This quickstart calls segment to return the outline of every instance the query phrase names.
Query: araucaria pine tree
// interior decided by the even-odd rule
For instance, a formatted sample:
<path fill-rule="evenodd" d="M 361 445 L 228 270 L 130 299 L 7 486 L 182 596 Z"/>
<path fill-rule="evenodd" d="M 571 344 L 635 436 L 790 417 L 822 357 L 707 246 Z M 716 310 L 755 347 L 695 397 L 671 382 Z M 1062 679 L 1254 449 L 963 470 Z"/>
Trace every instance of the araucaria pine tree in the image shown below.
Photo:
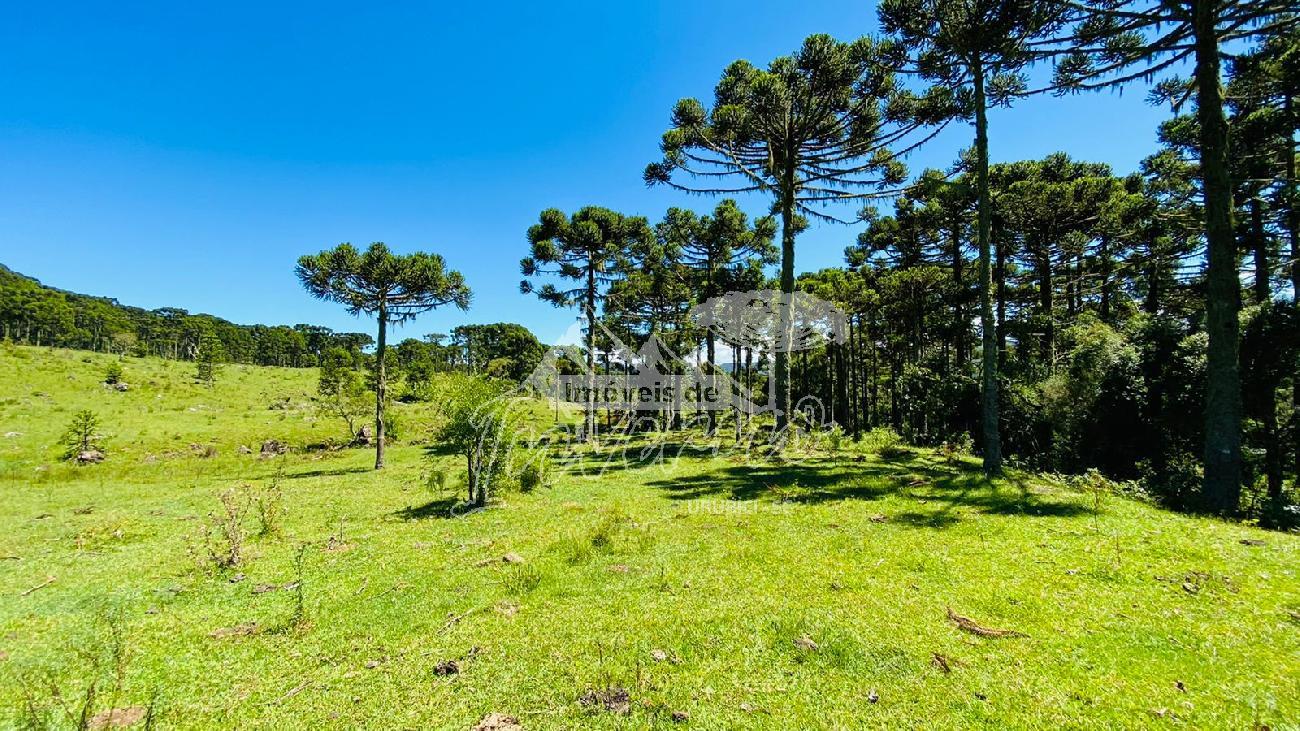
<path fill-rule="evenodd" d="M 220 339 L 210 331 L 205 331 L 200 335 L 195 353 L 196 377 L 202 383 L 210 386 L 215 382 L 226 356 L 224 347 Z"/>
<path fill-rule="evenodd" d="M 906 171 L 899 158 L 917 143 L 910 135 L 930 122 L 944 118 L 949 102 L 943 89 L 935 89 L 922 100 L 899 88 L 877 45 L 867 37 L 847 44 L 826 35 L 813 35 L 793 55 L 776 58 L 765 71 L 741 59 L 728 66 L 717 85 L 711 109 L 695 99 L 680 99 L 672 113 L 672 127 L 661 137 L 662 160 L 648 165 L 643 176 L 648 185 L 664 184 L 686 191 L 711 194 L 760 192 L 769 196 L 782 224 L 779 286 L 788 301 L 793 296 L 795 239 L 810 218 L 837 221 L 827 206 L 866 198 L 905 181 Z M 790 373 L 788 348 L 777 347 L 775 362 L 777 428 L 784 428 L 790 412 Z M 789 340 L 788 303 L 780 308 L 780 332 Z"/>
<path fill-rule="evenodd" d="M 979 254 L 979 295 L 982 338 L 981 357 L 982 380 L 981 419 L 983 466 L 987 474 L 999 473 L 1002 462 L 999 417 L 997 334 L 994 327 L 992 263 L 990 250 L 992 209 L 990 200 L 987 107 L 1007 103 L 1027 86 L 1021 70 L 1035 58 L 1034 43 L 1054 28 L 1061 13 L 1054 4 L 1027 0 L 970 0 L 959 2 L 943 0 L 884 0 L 878 11 L 881 24 L 891 39 L 885 43 L 885 52 L 898 66 L 955 92 L 960 102 L 951 111 L 974 122 L 975 173 L 977 189 L 977 235 Z"/>
<path fill-rule="evenodd" d="M 99 420 L 95 413 L 89 410 L 81 410 L 75 414 L 60 441 L 64 449 L 64 457 L 68 459 L 76 459 L 82 463 L 99 461 L 103 458 L 99 443 L 102 438 Z"/>
<path fill-rule="evenodd" d="M 645 218 L 628 216 L 604 208 L 588 206 L 569 216 L 557 209 L 547 209 L 540 214 L 539 222 L 530 227 L 527 233 L 531 255 L 521 260 L 521 271 L 525 278 L 520 284 L 521 294 L 536 293 L 541 300 L 558 307 L 580 307 L 587 324 L 585 335 L 587 383 L 583 440 L 589 439 L 595 427 L 594 393 L 597 309 L 619 268 L 619 264 L 636 244 L 647 245 L 654 240 L 654 233 Z M 569 289 L 560 289 L 550 282 L 537 286 L 530 278 L 551 276 L 574 284 Z"/>
<path fill-rule="evenodd" d="M 698 216 L 693 211 L 671 208 L 656 229 L 659 238 L 678 253 L 678 257 L 692 274 L 687 285 L 693 290 L 696 303 L 702 303 L 726 293 L 736 280 L 735 271 L 751 266 L 761 267 L 776 262 L 774 218 L 767 216 L 756 219 L 751 227 L 747 216 L 733 199 L 724 199 L 710 215 Z M 715 331 L 711 328 L 705 331 L 705 347 L 706 361 L 711 371 L 717 371 Z M 716 426 L 716 412 L 711 409 L 708 413 L 708 429 L 711 434 Z"/>
<path fill-rule="evenodd" d="M 450 304 L 464 310 L 470 306 L 471 292 L 460 273 L 446 270 L 443 258 L 436 254 L 417 252 L 407 255 L 395 255 L 382 242 L 374 242 L 362 253 L 349 243 L 299 258 L 296 270 L 297 276 L 309 293 L 318 298 L 344 304 L 352 315 L 366 314 L 376 318 L 378 327 L 375 361 L 376 405 L 375 410 L 376 470 L 384 467 L 385 420 L 384 415 L 387 394 L 386 359 L 388 325 L 406 322 L 421 313 Z"/>

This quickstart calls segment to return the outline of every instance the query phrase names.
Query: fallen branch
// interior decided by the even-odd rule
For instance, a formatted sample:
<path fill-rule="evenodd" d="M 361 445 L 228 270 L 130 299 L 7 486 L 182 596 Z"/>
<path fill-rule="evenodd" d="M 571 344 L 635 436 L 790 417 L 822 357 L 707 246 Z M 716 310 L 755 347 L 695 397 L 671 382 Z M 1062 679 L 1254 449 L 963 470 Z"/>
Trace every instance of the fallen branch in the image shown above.
<path fill-rule="evenodd" d="M 410 584 L 405 582 L 398 582 L 391 587 L 382 591 L 373 598 L 377 599 L 395 591 L 400 591 L 409 588 Z"/>
<path fill-rule="evenodd" d="M 451 615 L 438 632 L 438 634 L 442 634 L 446 632 L 466 617 L 480 610 L 478 608 L 474 608 L 457 615 Z"/>
<path fill-rule="evenodd" d="M 56 581 L 56 577 L 50 574 L 45 581 L 26 590 L 21 592 L 20 596 L 27 596 L 40 589 L 50 585 Z"/>
<path fill-rule="evenodd" d="M 289 699 L 298 694 L 310 686 L 311 681 L 306 681 L 289 691 L 282 696 L 272 701 L 267 702 L 263 705 L 277 705 Z"/>

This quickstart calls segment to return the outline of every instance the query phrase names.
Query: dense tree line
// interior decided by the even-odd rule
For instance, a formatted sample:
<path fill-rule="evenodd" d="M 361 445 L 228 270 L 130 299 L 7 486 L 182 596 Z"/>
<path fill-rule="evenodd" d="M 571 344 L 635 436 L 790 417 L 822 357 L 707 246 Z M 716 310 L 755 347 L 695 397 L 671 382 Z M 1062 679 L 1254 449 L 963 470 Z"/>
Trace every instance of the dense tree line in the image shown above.
<path fill-rule="evenodd" d="M 22 344 L 52 346 L 140 356 L 151 355 L 171 359 L 196 361 L 204 357 L 204 340 L 211 339 L 220 361 L 290 367 L 316 367 L 345 357 L 350 367 L 361 371 L 371 366 L 374 335 L 336 332 L 324 326 L 301 324 L 292 326 L 238 325 L 207 314 L 191 314 L 177 307 L 148 310 L 120 304 L 115 299 L 78 294 L 50 287 L 0 265 L 0 338 Z M 457 372 L 479 374 L 519 382 L 540 362 L 546 347 L 526 328 L 513 322 L 455 326 L 449 334 L 431 334 L 422 339 L 405 339 L 395 347 L 398 375 L 415 383 L 425 383 L 434 372 Z"/>
<path fill-rule="evenodd" d="M 459 373 L 483 376 L 515 383 L 523 381 L 542 360 L 546 347 L 526 328 L 516 323 L 493 323 L 456 326 L 449 334 L 436 333 L 427 335 L 422 339 L 406 338 L 395 347 L 395 363 L 406 384 L 405 399 L 423 399 L 436 373 Z"/>
<path fill-rule="evenodd" d="M 686 354 L 703 348 L 713 363 L 718 343 L 684 314 L 719 291 L 764 288 L 815 294 L 847 312 L 847 337 L 799 353 L 731 351 L 731 370 L 740 374 L 758 356 L 762 380 L 774 379 L 777 407 L 787 415 L 803 396 L 817 396 L 837 423 L 851 434 L 886 425 L 919 445 L 972 440 L 993 474 L 1005 455 L 1034 467 L 1072 472 L 1096 469 L 1117 479 L 1139 479 L 1171 506 L 1279 518 L 1293 500 L 1285 486 L 1300 470 L 1297 363 L 1300 346 L 1300 243 L 1295 144 L 1300 36 L 1284 2 L 1042 3 L 896 1 L 880 7 L 885 40 L 844 43 L 819 35 L 762 69 L 740 60 L 725 68 L 711 107 L 689 98 L 678 103 L 645 181 L 703 194 L 758 193 L 768 196 L 771 215 L 747 235 L 757 245 L 717 266 L 699 239 L 701 216 L 673 209 L 657 227 L 634 218 L 634 237 L 593 237 L 583 249 L 581 215 L 542 214 L 574 230 L 574 246 L 535 236 L 523 287 L 558 305 L 577 304 L 610 330 L 641 344 L 653 336 Z M 985 110 L 1037 92 L 1073 93 L 1157 79 L 1150 98 L 1175 109 L 1139 170 L 1124 173 L 1061 152 L 1036 161 L 990 162 Z M 858 239 L 845 250 L 845 267 L 793 275 L 796 236 L 814 220 L 859 223 Z M 908 175 L 902 159 L 941 127 L 970 122 L 976 134 L 954 168 Z M 1055 64 L 1055 75 L 1045 88 L 1031 89 L 1023 68 L 1038 61 Z M 576 286 L 564 291 L 535 282 L 543 261 Z M 588 327 L 587 365 L 610 371 L 594 330 Z M 766 280 L 767 266 L 779 260 L 778 276 Z M 859 216 L 839 212 L 856 201 Z"/>
<path fill-rule="evenodd" d="M 30 345 L 44 345 L 141 356 L 150 355 L 179 360 L 196 360 L 205 336 L 217 339 L 224 361 L 287 367 L 315 367 L 326 350 L 339 347 L 357 352 L 374 344 L 373 337 L 362 333 L 338 333 L 322 326 L 302 324 L 292 326 L 238 325 L 216 317 L 172 307 L 149 310 L 119 304 L 115 299 L 89 296 L 55 289 L 0 265 L 0 332 L 5 340 Z"/>
<path fill-rule="evenodd" d="M 1075 161 L 1065 155 L 992 166 L 993 328 L 1000 383 L 1000 430 L 1004 451 L 1035 467 L 1073 472 L 1095 467 L 1118 479 L 1143 478 L 1174 505 L 1194 506 L 1206 381 L 1203 245 L 1195 233 L 1191 196 L 1168 194 L 1167 159 L 1160 152 L 1143 165 L 1145 173 L 1118 177 L 1105 165 Z M 857 242 L 846 250 L 847 267 L 803 275 L 798 285 L 840 305 L 849 315 L 854 336 L 847 347 L 853 371 L 844 375 L 849 431 L 887 424 L 916 443 L 937 444 L 971 433 L 979 445 L 980 385 L 975 363 L 977 285 L 969 275 L 973 258 L 971 181 L 968 173 L 946 179 L 931 170 L 884 215 L 872 216 Z M 1243 388 L 1246 399 L 1247 479 L 1264 481 L 1271 502 L 1281 499 L 1284 464 L 1294 457 L 1295 441 L 1281 438 L 1294 419 L 1278 397 L 1294 390 L 1297 323 L 1281 279 L 1286 263 L 1273 256 L 1262 270 L 1269 288 L 1249 286 L 1252 305 L 1241 312 Z M 812 367 L 798 372 L 797 389 L 835 399 L 836 369 Z M 1284 238 L 1283 217 L 1274 215 L 1262 221 L 1268 249 Z M 1243 282 L 1255 274 L 1254 253 L 1241 259 Z M 1248 218 L 1239 225 L 1244 242 L 1257 237 Z"/>

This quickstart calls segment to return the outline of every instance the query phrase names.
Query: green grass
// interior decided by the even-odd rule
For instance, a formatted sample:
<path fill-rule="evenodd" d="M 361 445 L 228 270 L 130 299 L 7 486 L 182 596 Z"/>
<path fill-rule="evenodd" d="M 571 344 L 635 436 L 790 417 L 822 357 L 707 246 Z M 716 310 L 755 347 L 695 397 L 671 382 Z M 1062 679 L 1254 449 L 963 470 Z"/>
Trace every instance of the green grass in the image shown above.
<path fill-rule="evenodd" d="M 307 407 L 315 372 L 229 366 L 212 389 L 194 385 L 192 365 L 128 359 L 126 394 L 98 386 L 106 358 L 64 351 L 0 349 L 0 435 L 0 488 L 5 491 L 0 531 L 0 674 L 0 726 L 27 718 L 25 699 L 75 710 L 92 674 L 102 676 L 96 710 L 151 704 L 162 727 L 373 728 L 469 728 L 490 711 L 512 714 L 528 729 L 677 727 L 671 712 L 689 712 L 686 728 L 1208 728 L 1295 727 L 1300 709 L 1300 538 L 1166 511 L 1119 497 L 1078 493 L 1048 479 L 1018 473 L 990 484 L 964 463 L 953 465 L 923 449 L 888 460 L 854 451 L 835 459 L 818 453 L 784 466 L 687 454 L 665 464 L 622 464 L 595 452 L 545 490 L 506 496 L 496 508 L 449 518 L 459 493 L 431 494 L 425 486 L 430 460 L 420 442 L 428 408 L 402 405 L 405 443 L 392 448 L 389 469 L 375 474 L 367 450 L 297 451 L 281 461 L 237 453 L 274 437 L 300 447 L 339 436 L 343 427 Z M 248 538 L 245 564 L 224 572 L 207 571 L 190 555 L 223 490 L 242 484 L 261 492 L 279 473 L 286 515 L 280 535 Z M 80 468 L 58 464 L 55 441 L 75 409 L 95 408 L 112 434 L 105 464 Z M 580 704 L 584 692 L 613 686 L 628 689 L 632 711 L 623 715 Z M 1026 637 L 983 638 L 961 630 L 947 616 L 947 607 L 988 627 L 1015 629 Z M 113 630 L 127 652 L 115 689 L 111 654 Z M 296 589 L 253 590 L 297 581 L 296 558 L 303 543 L 301 614 Z M 454 658 L 462 672 L 438 676 L 434 666 Z M 217 638 L 211 632 L 248 624 L 256 631 Z M 190 443 L 216 446 L 213 459 L 193 455 Z M 816 651 L 794 645 L 801 636 L 815 641 Z M 267 408 L 288 395 L 290 409 Z"/>

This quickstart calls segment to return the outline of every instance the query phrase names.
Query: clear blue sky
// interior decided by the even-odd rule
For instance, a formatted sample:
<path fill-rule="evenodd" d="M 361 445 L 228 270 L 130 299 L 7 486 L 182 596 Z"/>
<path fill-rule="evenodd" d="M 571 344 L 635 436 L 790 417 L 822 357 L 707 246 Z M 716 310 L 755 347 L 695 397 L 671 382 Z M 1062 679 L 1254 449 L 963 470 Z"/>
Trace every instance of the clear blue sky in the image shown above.
<path fill-rule="evenodd" d="M 336 306 L 311 300 L 292 276 L 295 257 L 343 242 L 385 241 L 397 251 L 433 250 L 462 272 L 475 292 L 472 309 L 426 314 L 396 337 L 417 336 L 465 322 L 515 321 L 554 342 L 573 317 L 518 293 L 518 259 L 526 253 L 525 232 L 542 208 L 596 204 L 657 219 L 669 205 L 712 207 L 714 200 L 643 187 L 640 171 L 653 159 L 673 101 L 686 95 L 708 99 L 723 66 L 739 57 L 760 64 L 795 49 L 806 35 L 824 31 L 843 39 L 876 32 L 874 9 L 867 3 L 770 0 L 655 3 L 566 2 L 367 3 L 20 3 L 9 6 L 0 39 L 0 262 L 49 284 L 148 308 L 175 306 L 244 323 L 319 323 L 342 330 L 372 330 Z M 1034 158 L 1060 149 L 1129 172 L 1153 149 L 1155 126 L 1168 112 L 1145 105 L 1140 88 L 1125 93 L 1037 99 L 991 114 L 993 161 Z M 800 238 L 798 269 L 838 265 L 855 230 L 821 223 Z M 963 127 L 946 134 L 908 162 L 915 169 L 947 165 L 971 137 Z"/>

